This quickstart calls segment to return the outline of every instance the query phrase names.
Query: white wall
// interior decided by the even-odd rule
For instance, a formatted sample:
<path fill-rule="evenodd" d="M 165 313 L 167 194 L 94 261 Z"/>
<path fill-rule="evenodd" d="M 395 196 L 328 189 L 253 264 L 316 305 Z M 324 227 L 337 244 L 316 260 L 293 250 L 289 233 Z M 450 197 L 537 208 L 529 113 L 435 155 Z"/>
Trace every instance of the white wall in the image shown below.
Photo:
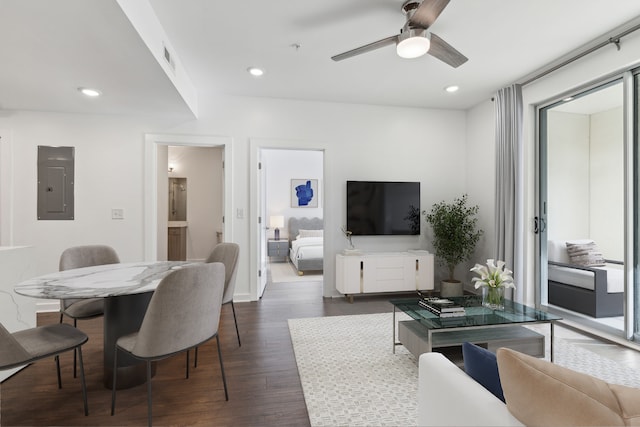
<path fill-rule="evenodd" d="M 106 243 L 115 247 L 124 262 L 144 259 L 143 232 L 145 228 L 144 195 L 144 134 L 226 135 L 233 145 L 231 187 L 231 238 L 243 248 L 237 280 L 237 293 L 256 298 L 256 240 L 249 232 L 258 213 L 251 205 L 256 200 L 255 183 L 250 180 L 255 165 L 251 164 L 252 152 L 260 147 L 325 149 L 325 167 L 322 194 L 326 225 L 325 244 L 325 295 L 335 294 L 335 253 L 348 245 L 339 230 L 345 219 L 345 181 L 351 179 L 422 181 L 422 208 L 426 209 L 436 202 L 463 194 L 466 189 L 468 168 L 466 154 L 466 114 L 461 111 L 403 108 L 234 97 L 223 98 L 211 96 L 200 107 L 201 118 L 178 124 L 165 117 L 155 118 L 61 114 L 26 112 L 8 112 L 0 118 L 0 128 L 12 133 L 15 195 L 11 211 L 14 218 L 13 241 L 2 244 L 34 245 L 38 260 L 36 275 L 57 270 L 58 257 L 64 248 L 75 244 Z M 76 219 L 72 221 L 36 221 L 36 159 L 37 145 L 67 145 L 76 147 Z M 429 246 L 423 237 L 400 236 L 396 237 L 364 237 L 353 240 L 361 249 L 394 250 Z M 110 220 L 112 207 L 124 208 L 125 220 Z"/>
<path fill-rule="evenodd" d="M 288 218 L 313 217 L 323 218 L 322 206 L 324 202 L 321 197 L 323 193 L 322 189 L 324 185 L 323 178 L 323 152 L 312 150 L 280 150 L 264 149 L 262 153 L 262 163 L 265 170 L 266 188 L 266 223 L 269 224 L 269 218 L 273 215 L 282 215 L 286 218 L 284 228 L 280 230 L 280 236 L 283 240 L 288 237 Z M 317 208 L 303 207 L 292 207 L 291 194 L 291 179 L 318 179 L 319 190 L 317 195 L 319 204 Z M 268 232 L 268 238 L 272 238 L 274 231 L 270 228 Z"/>
<path fill-rule="evenodd" d="M 143 232 L 144 228 L 143 195 L 143 149 L 144 133 L 163 126 L 171 120 L 164 118 L 155 119 L 135 117 L 60 114 L 33 112 L 5 112 L 0 119 L 0 128 L 8 129 L 11 133 L 13 142 L 12 168 L 13 174 L 12 202 L 7 214 L 13 225 L 12 235 L 3 236 L 2 245 L 33 246 L 37 263 L 34 269 L 35 275 L 57 271 L 59 255 L 66 248 L 74 245 L 103 243 L 114 247 L 123 262 L 143 260 Z M 36 216 L 37 196 L 37 145 L 75 146 L 75 219 L 71 221 L 38 221 Z M 120 208 L 124 210 L 124 220 L 111 220 L 111 208 Z"/>
<path fill-rule="evenodd" d="M 591 115 L 590 120 L 591 145 L 590 172 L 590 210 L 591 214 L 590 237 L 597 243 L 599 248 L 607 259 L 623 261 L 624 252 L 624 232 L 623 161 L 624 157 L 623 148 L 623 112 L 621 107 Z"/>
<path fill-rule="evenodd" d="M 548 171 L 547 177 L 548 183 L 547 224 L 548 236 L 550 240 L 559 240 L 589 238 L 590 218 L 590 116 L 585 114 L 578 114 L 552 111 L 548 112 L 548 159 L 547 163 Z"/>
<path fill-rule="evenodd" d="M 496 256 L 496 243 L 493 231 L 495 227 L 495 155 L 495 104 L 488 98 L 486 101 L 467 111 L 466 154 L 466 160 L 468 172 L 466 182 L 466 191 L 469 195 L 469 205 L 479 205 L 478 227 L 484 231 L 473 256 L 464 266 L 458 267 L 458 275 L 465 278 L 465 286 L 470 290 L 474 289 L 470 284 L 471 278 L 476 276 L 468 271 L 475 263 L 482 263 L 486 260 Z M 466 276 L 462 274 L 462 268 L 466 268 Z M 490 145 L 486 143 L 490 141 Z"/>
<path fill-rule="evenodd" d="M 548 239 L 559 240 L 590 238 L 594 240 L 607 259 L 623 260 L 623 206 L 623 116 L 622 107 L 593 114 L 581 114 L 552 111 L 548 113 L 548 198 L 547 215 Z"/>
<path fill-rule="evenodd" d="M 603 48 L 523 87 L 524 125 L 524 213 L 525 234 L 524 239 L 525 263 L 525 281 L 522 285 L 525 291 L 525 303 L 533 304 L 535 300 L 534 290 L 537 286 L 535 279 L 536 242 L 532 227 L 533 219 L 536 214 L 535 208 L 536 174 L 536 105 L 544 104 L 565 94 L 619 71 L 640 63 L 640 33 L 636 32 L 624 38 L 619 51 L 613 45 Z M 494 128 L 495 122 L 479 123 L 484 130 L 477 133 L 478 137 L 475 141 L 478 150 L 494 150 L 495 142 L 490 130 Z M 472 108 L 469 112 L 470 120 L 479 113 Z"/>

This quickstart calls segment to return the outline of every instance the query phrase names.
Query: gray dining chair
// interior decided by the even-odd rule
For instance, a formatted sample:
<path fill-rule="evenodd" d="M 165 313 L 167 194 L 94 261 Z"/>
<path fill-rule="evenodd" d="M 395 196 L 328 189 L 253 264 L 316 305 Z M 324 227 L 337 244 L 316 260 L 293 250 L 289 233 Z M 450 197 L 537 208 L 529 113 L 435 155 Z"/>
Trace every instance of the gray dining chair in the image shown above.
<path fill-rule="evenodd" d="M 89 340 L 86 334 L 71 325 L 64 324 L 54 324 L 31 328 L 11 333 L 0 323 L 0 370 L 7 370 L 35 362 L 41 359 L 55 356 L 57 370 L 58 388 L 62 388 L 59 358 L 59 354 L 72 350 L 76 350 L 79 358 L 85 417 L 88 415 L 88 405 L 81 346 Z"/>
<path fill-rule="evenodd" d="M 100 265 L 120 263 L 119 258 L 115 250 L 109 246 L 103 245 L 86 245 L 72 247 L 63 251 L 60 257 L 59 264 L 59 271 Z M 85 299 L 64 299 L 60 300 L 60 322 L 61 324 L 65 315 L 73 319 L 73 325 L 77 328 L 77 319 L 88 319 L 98 317 L 104 315 L 104 302 L 103 298 L 87 298 Z M 76 356 L 74 351 L 74 377 L 76 377 Z"/>
<path fill-rule="evenodd" d="M 175 270 L 161 280 L 150 301 L 139 331 L 119 338 L 116 343 L 114 351 L 114 371 L 112 387 L 112 400 L 111 415 L 115 413 L 117 369 L 117 356 L 119 351 L 146 362 L 147 376 L 148 424 L 152 425 L 152 407 L 151 362 L 163 359 L 188 350 L 216 338 L 218 353 L 226 401 L 228 401 L 228 392 L 218 334 L 218 330 L 224 285 L 225 268 L 221 262 L 188 266 Z"/>
<path fill-rule="evenodd" d="M 215 246 L 205 263 L 220 262 L 224 264 L 225 268 L 225 284 L 222 305 L 231 304 L 239 347 L 241 343 L 233 298 L 235 290 L 235 282 L 238 264 L 239 254 L 239 245 L 235 243 L 220 243 Z M 198 349 L 196 346 L 194 360 L 194 366 L 197 367 L 198 357 Z M 189 374 L 189 366 L 187 362 L 187 378 Z M 187 358 L 190 356 L 187 352 Z"/>
<path fill-rule="evenodd" d="M 239 346 L 241 346 L 241 342 L 238 327 L 237 319 L 233 299 L 235 288 L 236 275 L 238 266 L 239 254 L 239 244 L 227 242 L 217 244 L 205 262 L 209 263 L 216 262 L 220 262 L 224 264 L 225 268 L 225 280 L 224 293 L 222 303 L 223 305 L 230 304 L 232 309 L 234 320 Z"/>

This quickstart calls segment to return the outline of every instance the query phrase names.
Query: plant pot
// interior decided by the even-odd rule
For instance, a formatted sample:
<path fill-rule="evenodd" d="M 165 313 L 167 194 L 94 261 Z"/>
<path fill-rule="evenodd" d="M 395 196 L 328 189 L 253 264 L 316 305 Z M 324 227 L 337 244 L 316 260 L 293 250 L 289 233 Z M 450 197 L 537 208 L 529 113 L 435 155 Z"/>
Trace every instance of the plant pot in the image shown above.
<path fill-rule="evenodd" d="M 440 297 L 452 297 L 463 296 L 463 283 L 458 280 L 442 280 L 440 288 Z"/>

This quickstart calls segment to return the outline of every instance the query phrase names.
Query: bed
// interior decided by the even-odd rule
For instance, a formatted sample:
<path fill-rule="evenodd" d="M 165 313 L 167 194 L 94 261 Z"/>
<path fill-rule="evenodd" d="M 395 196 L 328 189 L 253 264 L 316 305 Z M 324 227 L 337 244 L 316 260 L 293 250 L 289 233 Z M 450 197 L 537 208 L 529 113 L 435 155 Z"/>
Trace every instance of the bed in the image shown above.
<path fill-rule="evenodd" d="M 289 248 L 289 256 L 299 275 L 303 275 L 307 271 L 323 271 L 323 220 L 319 218 L 290 218 L 288 222 Z"/>

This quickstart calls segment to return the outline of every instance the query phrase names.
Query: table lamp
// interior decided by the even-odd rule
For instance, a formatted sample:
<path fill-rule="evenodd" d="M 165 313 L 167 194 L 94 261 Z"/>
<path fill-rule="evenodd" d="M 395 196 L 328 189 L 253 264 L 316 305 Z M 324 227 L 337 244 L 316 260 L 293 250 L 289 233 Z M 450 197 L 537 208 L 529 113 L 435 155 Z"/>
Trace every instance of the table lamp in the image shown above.
<path fill-rule="evenodd" d="M 270 216 L 270 227 L 274 228 L 274 239 L 279 241 L 280 237 L 280 232 L 279 228 L 285 227 L 284 226 L 284 216 L 280 215 Z"/>

